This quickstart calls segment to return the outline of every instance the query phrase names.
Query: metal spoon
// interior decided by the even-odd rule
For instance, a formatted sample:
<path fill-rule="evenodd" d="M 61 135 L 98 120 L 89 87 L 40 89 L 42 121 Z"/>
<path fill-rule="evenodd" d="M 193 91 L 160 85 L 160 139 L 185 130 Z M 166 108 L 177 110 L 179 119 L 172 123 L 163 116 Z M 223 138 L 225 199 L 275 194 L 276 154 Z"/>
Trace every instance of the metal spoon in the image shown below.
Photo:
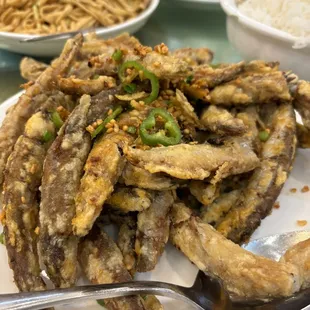
<path fill-rule="evenodd" d="M 220 309 L 259 309 L 264 310 L 275 309 L 279 310 L 300 309 L 306 306 L 310 303 L 310 290 L 304 291 L 299 293 L 295 296 L 288 298 L 275 300 L 270 303 L 264 303 L 260 301 L 238 300 L 230 297 L 218 280 L 210 278 L 202 272 L 199 272 L 193 287 L 188 288 L 166 283 L 159 282 L 141 281 L 103 285 L 95 285 L 83 286 L 66 289 L 61 289 L 38 292 L 21 293 L 13 294 L 0 295 L 0 310 L 16 310 L 27 309 L 31 310 L 42 309 L 67 303 L 92 299 L 102 299 L 139 294 L 144 295 L 150 294 L 169 297 L 183 301 L 199 310 Z M 288 248 L 299 242 L 310 238 L 310 232 L 302 231 L 276 235 L 252 241 L 242 247 L 256 254 L 271 258 L 276 260 L 280 258 Z"/>

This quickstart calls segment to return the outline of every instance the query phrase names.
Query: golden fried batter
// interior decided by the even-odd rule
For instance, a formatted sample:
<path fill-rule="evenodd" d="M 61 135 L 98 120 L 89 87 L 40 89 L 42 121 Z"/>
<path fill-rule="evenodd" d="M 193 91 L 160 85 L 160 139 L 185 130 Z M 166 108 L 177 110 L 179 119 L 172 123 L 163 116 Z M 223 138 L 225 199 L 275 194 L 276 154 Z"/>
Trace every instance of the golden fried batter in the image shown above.
<path fill-rule="evenodd" d="M 214 180 L 218 181 L 230 175 L 237 174 L 253 170 L 258 164 L 258 158 L 248 147 L 237 144 L 230 144 L 226 146 L 217 147 L 206 144 L 195 145 L 179 144 L 179 145 L 164 147 L 159 147 L 144 151 L 143 150 L 135 149 L 128 147 L 123 150 L 127 158 L 132 164 L 145 169 L 152 173 L 164 172 L 174 177 L 182 179 L 195 179 L 202 180 L 208 177 L 213 173 L 215 176 Z"/>
<path fill-rule="evenodd" d="M 210 92 L 210 104 L 229 106 L 255 104 L 265 104 L 273 101 L 290 102 L 292 98 L 290 94 L 288 84 L 283 73 L 279 71 L 263 74 L 255 74 L 243 77 L 239 77 L 231 82 L 218 86 Z"/>
<path fill-rule="evenodd" d="M 75 200 L 76 208 L 76 214 L 72 221 L 73 229 L 74 233 L 79 236 L 85 236 L 91 228 L 94 222 L 99 215 L 102 209 L 104 203 L 113 191 L 114 186 L 122 172 L 125 162 L 119 148 L 130 141 L 131 137 L 123 133 L 113 133 L 102 137 L 99 141 L 96 142 L 88 157 L 87 161 L 84 168 L 85 173 L 81 180 L 80 187 Z"/>
<path fill-rule="evenodd" d="M 194 217 L 190 217 L 188 220 L 172 225 L 170 237 L 173 243 L 201 270 L 214 277 L 220 278 L 228 291 L 232 294 L 239 296 L 255 299 L 266 299 L 290 296 L 299 290 L 301 285 L 299 271 L 297 267 L 289 263 L 279 263 L 263 257 L 257 256 L 245 250 L 228 240 L 209 225 Z M 173 212 L 183 212 L 178 209 Z"/>

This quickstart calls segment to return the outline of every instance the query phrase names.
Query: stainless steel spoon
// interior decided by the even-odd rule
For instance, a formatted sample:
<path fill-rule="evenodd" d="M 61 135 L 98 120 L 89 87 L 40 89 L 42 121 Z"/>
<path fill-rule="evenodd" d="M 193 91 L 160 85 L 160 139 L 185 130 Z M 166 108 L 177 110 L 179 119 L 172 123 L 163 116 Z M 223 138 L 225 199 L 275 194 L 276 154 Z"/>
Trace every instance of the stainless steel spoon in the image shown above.
<path fill-rule="evenodd" d="M 139 294 L 144 295 L 150 294 L 169 297 L 180 300 L 201 310 L 218 309 L 258 309 L 265 310 L 269 309 L 286 310 L 292 309 L 296 310 L 307 306 L 310 302 L 310 290 L 302 292 L 295 296 L 285 299 L 274 300 L 273 302 L 267 303 L 245 300 L 238 300 L 230 297 L 218 280 L 210 278 L 202 272 L 199 272 L 193 287 L 188 288 L 166 283 L 159 282 L 141 281 L 103 285 L 95 285 L 83 286 L 66 289 L 61 289 L 38 292 L 21 293 L 13 294 L 0 295 L 0 310 L 42 309 L 63 304 L 92 299 L 102 299 Z M 310 238 L 310 232 L 302 231 L 276 235 L 252 241 L 242 247 L 256 254 L 278 260 L 288 248 L 299 242 Z"/>

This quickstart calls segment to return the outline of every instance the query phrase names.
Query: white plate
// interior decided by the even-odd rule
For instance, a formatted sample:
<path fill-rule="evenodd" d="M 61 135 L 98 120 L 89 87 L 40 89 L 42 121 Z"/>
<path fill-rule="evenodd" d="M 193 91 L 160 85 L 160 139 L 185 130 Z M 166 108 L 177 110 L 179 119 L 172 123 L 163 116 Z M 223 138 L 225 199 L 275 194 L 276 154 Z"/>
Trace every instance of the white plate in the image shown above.
<path fill-rule="evenodd" d="M 28 55 L 37 56 L 56 56 L 60 54 L 67 39 L 58 39 L 47 41 L 22 43 L 21 40 L 37 37 L 36 35 L 23 34 L 19 34 L 8 32 L 0 32 L 0 48 L 19 53 Z M 98 36 L 102 38 L 109 38 L 120 34 L 126 32 L 132 34 L 136 32 L 143 27 L 152 14 L 156 9 L 158 5 L 160 0 L 151 0 L 148 8 L 136 17 L 125 22 L 114 26 L 108 27 L 102 28 L 104 27 L 96 28 L 95 32 Z"/>
<path fill-rule="evenodd" d="M 280 205 L 280 209 L 274 209 L 271 215 L 264 219 L 261 225 L 253 234 L 252 239 L 255 239 L 278 233 L 282 233 L 299 230 L 310 230 L 310 192 L 301 194 L 300 189 L 305 185 L 309 185 L 310 165 L 310 150 L 298 150 L 293 170 L 278 199 Z M 187 286 L 192 286 L 198 269 L 190 263 L 182 254 L 169 244 L 160 260 L 155 270 L 151 272 L 137 275 L 137 279 L 150 280 L 157 280 Z M 18 292 L 13 282 L 12 273 L 8 265 L 6 251 L 4 246 L 0 244 L 0 294 L 14 292 Z M 82 309 L 95 310 L 104 309 L 93 302 L 88 302 L 69 306 L 57 307 L 56 310 L 73 310 Z M 192 310 L 189 306 L 177 301 L 161 298 L 165 310 Z M 21 93 L 18 93 L 0 105 L 0 122 L 2 122 L 5 116 L 6 109 L 16 102 Z M 296 220 L 308 220 L 308 225 L 304 227 L 299 227 Z M 293 194 L 290 191 L 291 188 L 297 188 L 297 193 Z"/>

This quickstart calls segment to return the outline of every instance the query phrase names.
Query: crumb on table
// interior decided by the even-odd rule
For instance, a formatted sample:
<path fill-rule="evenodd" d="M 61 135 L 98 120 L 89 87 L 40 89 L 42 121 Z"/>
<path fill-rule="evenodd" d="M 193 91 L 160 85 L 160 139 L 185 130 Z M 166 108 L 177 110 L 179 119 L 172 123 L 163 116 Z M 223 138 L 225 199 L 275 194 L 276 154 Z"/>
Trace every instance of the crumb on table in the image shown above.
<path fill-rule="evenodd" d="M 276 209 L 279 209 L 280 208 L 280 204 L 277 200 L 277 203 L 276 201 L 273 207 Z"/>
<path fill-rule="evenodd" d="M 301 190 L 302 194 L 303 193 L 309 192 L 310 188 L 309 190 L 309 186 L 305 185 Z"/>
<path fill-rule="evenodd" d="M 302 227 L 307 225 L 307 220 L 297 220 L 297 225 Z"/>
<path fill-rule="evenodd" d="M 296 193 L 297 191 L 297 189 L 295 188 L 291 188 L 290 191 L 292 193 Z"/>

